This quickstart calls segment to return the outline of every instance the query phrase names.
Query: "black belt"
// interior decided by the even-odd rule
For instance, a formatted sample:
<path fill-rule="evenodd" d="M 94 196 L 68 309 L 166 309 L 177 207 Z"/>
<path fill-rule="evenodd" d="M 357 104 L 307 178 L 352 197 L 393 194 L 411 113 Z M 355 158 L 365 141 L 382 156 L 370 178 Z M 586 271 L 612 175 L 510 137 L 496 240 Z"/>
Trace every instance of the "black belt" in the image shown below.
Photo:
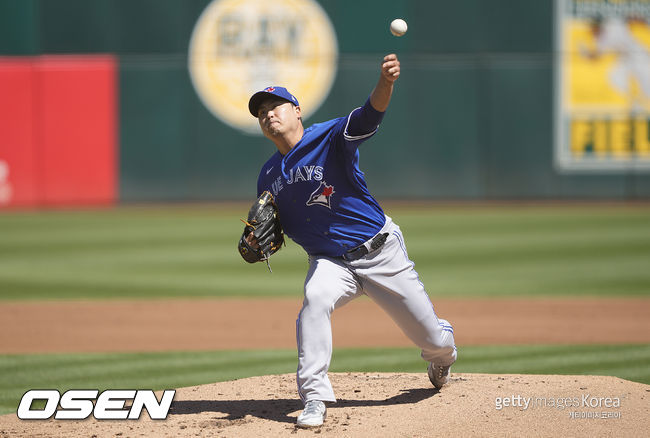
<path fill-rule="evenodd" d="M 358 246 L 348 251 L 342 255 L 342 258 L 347 261 L 354 261 L 359 259 L 365 256 L 370 252 L 375 250 L 383 246 L 389 234 L 390 233 L 381 233 L 374 236 L 369 245 L 371 249 L 368 249 L 365 243 Z"/>

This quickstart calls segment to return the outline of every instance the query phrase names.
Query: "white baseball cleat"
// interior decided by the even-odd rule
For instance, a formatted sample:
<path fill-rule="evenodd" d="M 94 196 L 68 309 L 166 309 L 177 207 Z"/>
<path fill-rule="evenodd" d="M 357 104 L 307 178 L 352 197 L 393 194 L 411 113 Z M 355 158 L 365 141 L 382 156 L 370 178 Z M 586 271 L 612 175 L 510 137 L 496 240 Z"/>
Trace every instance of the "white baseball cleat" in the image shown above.
<path fill-rule="evenodd" d="M 451 366 L 436 366 L 431 362 L 428 367 L 428 375 L 431 382 L 435 388 L 439 389 L 449 382 L 450 370 Z"/>
<path fill-rule="evenodd" d="M 326 406 L 321 400 L 311 400 L 306 403 L 303 412 L 297 417 L 297 426 L 303 428 L 317 427 L 322 425 L 326 417 Z"/>

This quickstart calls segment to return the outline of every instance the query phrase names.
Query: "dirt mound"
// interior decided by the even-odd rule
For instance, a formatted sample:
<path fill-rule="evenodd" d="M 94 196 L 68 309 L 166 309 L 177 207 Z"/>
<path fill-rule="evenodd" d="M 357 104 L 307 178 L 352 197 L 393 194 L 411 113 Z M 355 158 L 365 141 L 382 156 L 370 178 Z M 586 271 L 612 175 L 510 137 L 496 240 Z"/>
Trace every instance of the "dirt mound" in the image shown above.
<path fill-rule="evenodd" d="M 328 408 L 328 417 L 324 426 L 311 431 L 295 428 L 295 420 L 302 407 L 296 396 L 295 375 L 265 376 L 179 389 L 167 420 L 151 421 L 145 412 L 140 421 L 21 421 L 14 415 L 0 416 L 0 436 L 53 436 L 57 437 L 148 436 L 164 437 L 217 436 L 240 437 L 277 436 L 362 437 L 495 436 L 634 436 L 643 430 L 650 430 L 650 419 L 647 414 L 650 398 L 650 386 L 611 377 L 575 376 L 452 374 L 451 383 L 439 392 L 432 387 L 425 374 L 363 373 L 334 373 L 330 376 L 339 400 Z"/>

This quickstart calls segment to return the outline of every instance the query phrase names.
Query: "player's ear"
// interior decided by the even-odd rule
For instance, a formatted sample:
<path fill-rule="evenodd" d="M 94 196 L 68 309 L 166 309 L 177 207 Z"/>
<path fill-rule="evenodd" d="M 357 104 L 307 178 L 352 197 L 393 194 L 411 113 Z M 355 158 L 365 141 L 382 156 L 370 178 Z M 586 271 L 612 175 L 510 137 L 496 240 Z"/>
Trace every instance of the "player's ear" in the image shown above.
<path fill-rule="evenodd" d="M 298 119 L 302 122 L 301 111 L 301 110 L 300 106 L 294 106 L 294 110 L 296 113 Z"/>

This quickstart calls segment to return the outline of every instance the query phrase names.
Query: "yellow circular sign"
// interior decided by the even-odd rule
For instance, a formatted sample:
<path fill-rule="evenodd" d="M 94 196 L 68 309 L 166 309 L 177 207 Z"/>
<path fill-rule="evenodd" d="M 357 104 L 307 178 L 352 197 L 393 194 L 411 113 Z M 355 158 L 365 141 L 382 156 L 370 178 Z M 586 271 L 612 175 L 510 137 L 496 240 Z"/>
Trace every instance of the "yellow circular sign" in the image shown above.
<path fill-rule="evenodd" d="M 256 0 L 214 0 L 206 8 L 196 23 L 189 46 L 189 70 L 193 85 L 205 106 L 218 118 L 229 125 L 247 132 L 259 132 L 257 121 L 248 111 L 248 100 L 253 93 L 272 85 L 287 87 L 298 99 L 305 119 L 310 116 L 321 104 L 329 92 L 335 76 L 338 53 L 335 31 L 326 13 L 315 0 L 275 0 L 271 2 Z"/>

